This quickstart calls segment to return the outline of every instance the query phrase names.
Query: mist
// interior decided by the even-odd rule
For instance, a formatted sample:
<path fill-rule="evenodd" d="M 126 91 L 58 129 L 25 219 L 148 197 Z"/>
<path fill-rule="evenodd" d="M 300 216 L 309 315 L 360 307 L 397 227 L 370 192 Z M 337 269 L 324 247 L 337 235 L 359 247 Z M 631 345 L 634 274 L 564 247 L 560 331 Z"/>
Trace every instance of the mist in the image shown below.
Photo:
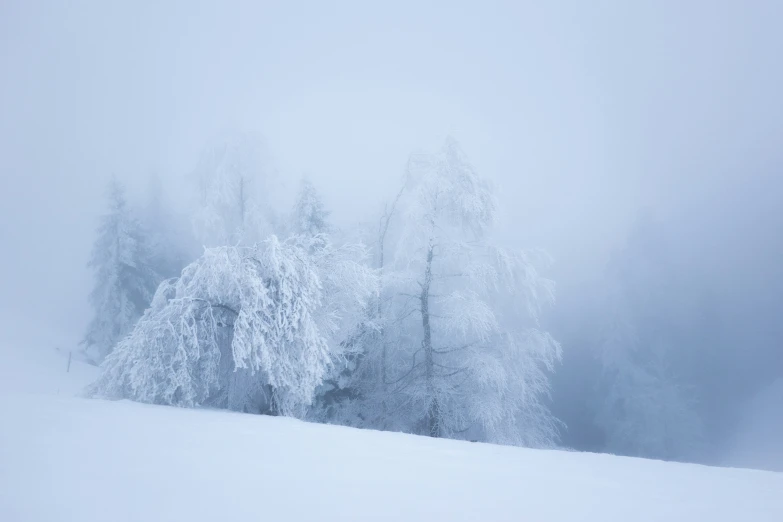
<path fill-rule="evenodd" d="M 563 357 L 552 376 L 551 410 L 566 426 L 560 442 L 574 449 L 603 452 L 606 440 L 593 417 L 601 330 L 609 314 L 606 289 L 618 280 L 638 298 L 638 324 L 665 330 L 680 386 L 691 388 L 706 440 L 675 458 L 708 463 L 781 469 L 783 349 L 783 225 L 782 194 L 783 77 L 779 65 L 783 8 L 780 2 L 552 2 L 536 6 L 510 2 L 398 2 L 380 5 L 363 2 L 174 2 L 125 4 L 74 2 L 5 2 L 0 5 L 0 225 L 4 350 L 22 350 L 21 342 L 75 347 L 90 320 L 89 293 L 93 279 L 87 265 L 109 178 L 124 181 L 133 197 L 142 199 L 152 174 L 158 175 L 178 210 L 188 207 L 180 188 L 197 167 L 202 150 L 219 136 L 239 132 L 259 137 L 275 205 L 290 207 L 302 176 L 317 186 L 336 226 L 343 230 L 375 223 L 401 186 L 409 153 L 437 149 L 447 136 L 455 136 L 477 171 L 493 181 L 500 204 L 500 224 L 493 234 L 499 243 L 514 248 L 544 247 L 555 260 L 546 275 L 557 283 L 557 304 L 540 319 L 562 345 Z M 655 277 L 635 273 L 643 264 L 657 270 Z"/>

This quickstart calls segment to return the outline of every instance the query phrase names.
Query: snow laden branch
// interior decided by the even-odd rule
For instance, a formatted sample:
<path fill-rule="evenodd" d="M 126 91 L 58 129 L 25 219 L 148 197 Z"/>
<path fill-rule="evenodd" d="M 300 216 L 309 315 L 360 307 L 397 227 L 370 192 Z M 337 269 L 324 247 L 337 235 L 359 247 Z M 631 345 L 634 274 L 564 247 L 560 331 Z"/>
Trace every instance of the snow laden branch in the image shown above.
<path fill-rule="evenodd" d="M 246 411 L 272 412 L 288 415 L 302 415 L 336 359 L 342 355 L 341 342 L 350 332 L 347 327 L 363 312 L 377 285 L 375 274 L 360 262 L 366 254 L 360 245 L 333 247 L 324 235 L 309 238 L 297 236 L 283 242 L 274 236 L 253 247 L 222 247 L 206 249 L 199 259 L 184 269 L 180 278 L 164 282 L 159 288 L 151 306 L 128 337 L 119 343 L 114 353 L 104 362 L 102 376 L 88 391 L 93 394 L 111 398 L 127 398 L 144 402 L 185 406 L 208 405 Z"/>

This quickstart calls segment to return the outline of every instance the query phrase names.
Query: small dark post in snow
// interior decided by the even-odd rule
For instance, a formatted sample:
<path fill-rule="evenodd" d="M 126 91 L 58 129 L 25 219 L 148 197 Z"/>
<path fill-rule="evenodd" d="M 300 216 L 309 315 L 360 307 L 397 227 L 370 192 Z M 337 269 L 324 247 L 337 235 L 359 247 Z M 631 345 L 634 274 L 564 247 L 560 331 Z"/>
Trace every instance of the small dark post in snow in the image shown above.
<path fill-rule="evenodd" d="M 70 367 L 71 365 L 72 351 L 69 351 L 68 361 L 67 366 L 66 373 L 69 373 Z"/>

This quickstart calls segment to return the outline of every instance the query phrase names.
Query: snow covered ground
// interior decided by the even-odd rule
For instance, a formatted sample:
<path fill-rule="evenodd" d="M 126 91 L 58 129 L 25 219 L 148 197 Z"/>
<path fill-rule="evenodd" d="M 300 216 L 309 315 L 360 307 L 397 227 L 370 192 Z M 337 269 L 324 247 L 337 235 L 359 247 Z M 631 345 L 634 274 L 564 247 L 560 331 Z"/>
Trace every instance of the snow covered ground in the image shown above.
<path fill-rule="evenodd" d="M 2 394 L 0 402 L 0 521 L 156 521 L 245 520 L 346 521 L 350 520 L 569 521 L 783 521 L 783 474 L 739 469 L 727 469 L 560 451 L 539 451 L 310 424 L 286 418 L 277 418 L 42 395 Z"/>
<path fill-rule="evenodd" d="M 97 368 L 82 361 L 78 356 L 79 348 L 74 340 L 45 324 L 18 317 L 4 317 L 0 321 L 0 395 L 7 393 L 30 393 L 69 396 L 75 395 L 89 383 L 97 377 Z M 69 353 L 73 355 L 69 368 L 68 363 Z"/>
<path fill-rule="evenodd" d="M 47 346 L 24 354 L 0 350 L 0 522 L 44 521 L 71 522 L 271 520 L 276 521 L 523 521 L 783 521 L 783 474 L 751 470 L 716 468 L 574 452 L 530 450 L 310 424 L 290 419 L 72 398 L 73 393 L 94 376 L 94 368 L 75 361 L 66 374 L 67 353 Z"/>

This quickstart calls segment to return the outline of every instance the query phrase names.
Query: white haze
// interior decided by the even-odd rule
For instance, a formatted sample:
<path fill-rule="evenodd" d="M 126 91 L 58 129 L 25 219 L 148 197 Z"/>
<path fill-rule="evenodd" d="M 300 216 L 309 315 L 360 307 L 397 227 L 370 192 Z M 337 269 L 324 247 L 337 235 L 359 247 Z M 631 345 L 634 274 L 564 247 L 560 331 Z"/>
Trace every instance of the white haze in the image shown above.
<path fill-rule="evenodd" d="M 552 273 L 564 308 L 556 323 L 580 324 L 579 304 L 615 249 L 621 247 L 635 219 L 646 210 L 675 224 L 669 239 L 694 278 L 736 303 L 759 364 L 736 376 L 745 395 L 756 393 L 755 380 L 769 383 L 781 376 L 783 335 L 774 318 L 783 316 L 783 301 L 771 290 L 780 287 L 781 226 L 783 105 L 783 75 L 780 71 L 782 3 L 778 2 L 616 2 L 590 2 L 190 2 L 4 2 L 0 3 L 0 291 L 5 339 L 45 338 L 47 342 L 71 346 L 81 337 L 89 317 L 87 261 L 106 180 L 114 174 L 140 193 L 154 171 L 172 188 L 194 168 L 203 145 L 218 134 L 238 129 L 262 135 L 281 184 L 290 190 L 304 173 L 320 187 L 337 223 L 346 226 L 372 219 L 397 189 L 408 153 L 438 147 L 448 133 L 457 137 L 478 170 L 496 181 L 503 209 L 500 239 L 516 246 L 544 246 L 557 261 Z"/>

